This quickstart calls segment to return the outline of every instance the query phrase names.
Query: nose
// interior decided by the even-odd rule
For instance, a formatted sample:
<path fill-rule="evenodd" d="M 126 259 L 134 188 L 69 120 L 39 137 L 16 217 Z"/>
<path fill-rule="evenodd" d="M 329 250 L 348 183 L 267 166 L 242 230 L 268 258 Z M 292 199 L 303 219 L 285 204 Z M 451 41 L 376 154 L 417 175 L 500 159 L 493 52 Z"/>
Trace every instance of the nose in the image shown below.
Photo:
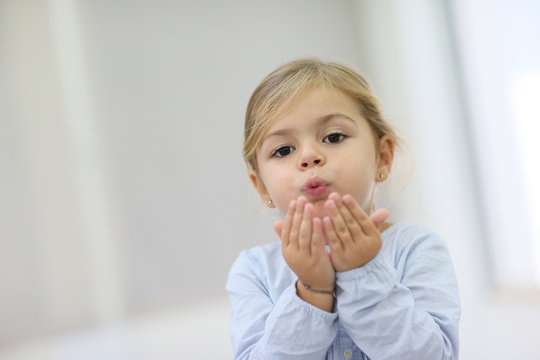
<path fill-rule="evenodd" d="M 299 161 L 298 165 L 301 170 L 309 169 L 315 166 L 321 166 L 325 164 L 325 158 L 323 154 L 315 148 L 305 148 L 302 152 Z"/>

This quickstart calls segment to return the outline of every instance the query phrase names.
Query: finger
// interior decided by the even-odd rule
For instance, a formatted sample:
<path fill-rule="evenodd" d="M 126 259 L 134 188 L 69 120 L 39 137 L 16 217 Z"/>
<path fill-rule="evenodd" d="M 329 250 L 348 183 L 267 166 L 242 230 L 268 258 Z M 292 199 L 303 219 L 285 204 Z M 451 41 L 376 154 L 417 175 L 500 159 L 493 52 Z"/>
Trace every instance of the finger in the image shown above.
<path fill-rule="evenodd" d="M 279 220 L 277 221 L 275 221 L 273 225 L 275 231 L 280 238 L 281 236 L 281 235 L 283 227 L 283 221 Z"/>
<path fill-rule="evenodd" d="M 320 218 L 317 217 L 312 219 L 312 229 L 311 252 L 314 255 L 318 255 L 326 251 L 324 247 L 324 238 L 323 233 L 322 222 Z"/>
<path fill-rule="evenodd" d="M 372 220 L 368 216 L 365 212 L 358 204 L 351 195 L 346 195 L 342 198 L 345 204 L 356 219 L 363 231 L 367 235 L 371 235 L 379 231 L 378 230 Z"/>
<path fill-rule="evenodd" d="M 389 216 L 389 213 L 387 209 L 379 209 L 373 213 L 370 217 L 371 219 L 374 223 L 379 232 L 383 224 Z"/>
<path fill-rule="evenodd" d="M 346 248 L 354 242 L 348 228 L 341 214 L 338 209 L 335 200 L 329 199 L 325 204 L 325 206 L 330 215 L 335 232 L 341 241 L 344 247 Z"/>
<path fill-rule="evenodd" d="M 353 241 L 359 240 L 363 236 L 365 235 L 361 227 L 358 222 L 349 209 L 344 203 L 337 193 L 332 193 L 329 198 L 335 202 L 338 210 L 342 217 L 345 224 L 348 229 Z"/>
<path fill-rule="evenodd" d="M 299 197 L 296 203 L 296 207 L 294 212 L 292 221 L 289 235 L 290 243 L 295 249 L 299 249 L 299 240 L 300 226 L 302 222 L 303 214 L 304 210 L 304 206 L 307 201 L 304 197 Z"/>
<path fill-rule="evenodd" d="M 328 217 L 324 217 L 322 222 L 325 235 L 326 235 L 327 244 L 329 245 L 332 251 L 342 251 L 343 249 L 343 245 L 341 241 L 337 235 L 334 229 L 331 219 L 327 216 Z"/>
<path fill-rule="evenodd" d="M 313 205 L 309 203 L 304 205 L 304 210 L 302 220 L 300 227 L 299 242 L 299 246 L 300 250 L 307 252 L 309 255 L 311 252 L 311 248 L 312 226 L 312 217 Z"/>
<path fill-rule="evenodd" d="M 289 205 L 288 211 L 284 221 L 281 228 L 280 235 L 282 239 L 282 247 L 286 247 L 290 245 L 290 237 L 289 235 L 293 217 L 296 207 L 296 203 L 293 199 Z"/>

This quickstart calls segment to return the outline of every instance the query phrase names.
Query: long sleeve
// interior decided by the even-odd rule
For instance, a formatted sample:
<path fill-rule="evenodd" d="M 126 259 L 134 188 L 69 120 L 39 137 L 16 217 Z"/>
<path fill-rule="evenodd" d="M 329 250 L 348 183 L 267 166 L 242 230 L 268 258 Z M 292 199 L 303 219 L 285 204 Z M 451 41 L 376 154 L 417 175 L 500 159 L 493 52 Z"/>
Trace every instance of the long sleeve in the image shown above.
<path fill-rule="evenodd" d="M 301 300 L 296 294 L 294 277 L 289 274 L 290 270 L 284 266 L 278 266 L 274 263 L 261 265 L 261 259 L 257 259 L 246 252 L 242 252 L 230 270 L 227 286 L 231 301 L 231 324 L 230 328 L 234 351 L 234 359 L 307 359 L 311 360 L 324 359 L 337 333 L 337 314 L 325 312 Z"/>
<path fill-rule="evenodd" d="M 355 344 L 372 360 L 387 359 L 419 359 L 458 359 L 458 325 L 460 314 L 459 298 L 456 279 L 450 257 L 444 242 L 431 232 L 416 234 L 399 252 L 379 254 L 363 267 L 337 274 L 337 309 L 339 320 Z"/>

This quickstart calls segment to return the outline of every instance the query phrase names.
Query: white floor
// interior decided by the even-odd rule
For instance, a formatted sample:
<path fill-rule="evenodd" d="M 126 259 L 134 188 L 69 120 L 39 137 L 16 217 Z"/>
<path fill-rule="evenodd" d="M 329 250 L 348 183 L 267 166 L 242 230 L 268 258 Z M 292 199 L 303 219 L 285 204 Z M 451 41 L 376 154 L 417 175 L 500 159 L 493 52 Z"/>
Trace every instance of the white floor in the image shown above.
<path fill-rule="evenodd" d="M 0 349 L 0 360 L 151 360 L 188 359 L 192 360 L 205 359 L 232 359 L 232 348 L 229 337 L 229 302 L 227 298 L 221 298 L 216 300 L 201 302 L 194 307 L 136 318 L 118 326 L 74 332 L 65 335 L 24 343 L 12 348 Z M 465 304 L 460 329 L 460 359 L 516 359 L 531 360 L 539 358 L 538 329 L 540 322 L 540 309 L 537 305 L 527 304 L 516 306 L 489 303 L 481 306 L 473 306 Z"/>
<path fill-rule="evenodd" d="M 141 317 L 122 324 L 100 329 L 88 330 L 76 332 L 54 338 L 42 339 L 18 345 L 17 347 L 0 350 L 0 360 L 131 360 L 204 359 L 232 359 L 232 347 L 230 343 L 228 328 L 229 320 L 229 303 L 227 298 L 223 298 L 198 304 L 195 308 L 185 309 L 149 316 Z"/>

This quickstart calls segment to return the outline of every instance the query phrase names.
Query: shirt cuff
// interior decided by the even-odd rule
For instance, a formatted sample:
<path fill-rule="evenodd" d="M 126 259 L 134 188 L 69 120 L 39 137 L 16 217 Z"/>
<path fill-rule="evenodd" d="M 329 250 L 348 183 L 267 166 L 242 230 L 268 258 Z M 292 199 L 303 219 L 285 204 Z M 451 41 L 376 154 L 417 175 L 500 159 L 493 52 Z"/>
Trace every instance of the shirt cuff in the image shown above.
<path fill-rule="evenodd" d="M 285 295 L 291 298 L 291 302 L 293 303 L 293 307 L 296 307 L 307 314 L 316 318 L 318 318 L 325 322 L 331 323 L 336 320 L 337 314 L 335 311 L 329 312 L 323 310 L 305 301 L 298 296 L 296 290 L 296 280 L 292 285 L 287 288 L 282 296 Z"/>

